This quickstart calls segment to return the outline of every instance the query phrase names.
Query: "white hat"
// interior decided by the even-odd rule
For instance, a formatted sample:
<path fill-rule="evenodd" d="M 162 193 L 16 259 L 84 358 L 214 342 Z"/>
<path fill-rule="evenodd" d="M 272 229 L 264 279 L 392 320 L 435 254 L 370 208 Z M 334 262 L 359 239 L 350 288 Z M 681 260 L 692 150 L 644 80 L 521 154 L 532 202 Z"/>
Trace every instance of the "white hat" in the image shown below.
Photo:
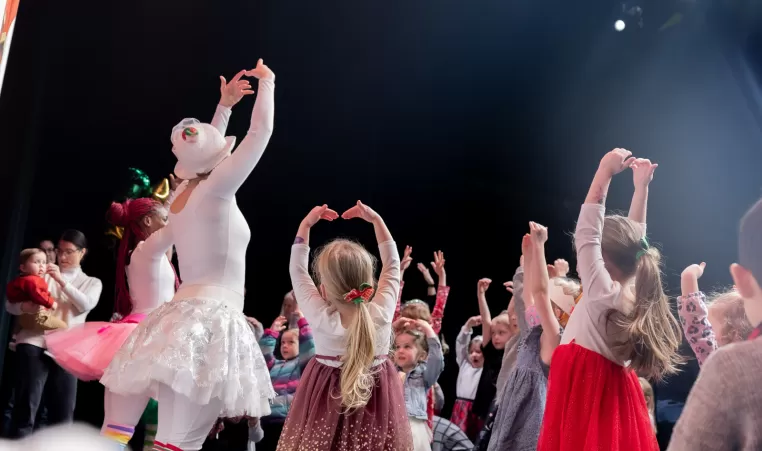
<path fill-rule="evenodd" d="M 173 146 L 172 150 L 178 160 L 174 170 L 175 175 L 181 179 L 194 179 L 200 174 L 206 174 L 213 169 L 231 153 L 236 141 L 236 137 L 225 137 L 213 126 L 194 119 L 185 119 L 173 128 L 171 139 Z"/>

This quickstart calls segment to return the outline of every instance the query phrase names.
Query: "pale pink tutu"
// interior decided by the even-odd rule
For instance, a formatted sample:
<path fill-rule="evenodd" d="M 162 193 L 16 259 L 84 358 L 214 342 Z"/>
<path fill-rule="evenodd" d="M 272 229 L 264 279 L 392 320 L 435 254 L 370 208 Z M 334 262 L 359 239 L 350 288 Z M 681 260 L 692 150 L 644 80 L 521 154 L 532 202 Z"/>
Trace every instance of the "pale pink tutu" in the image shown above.
<path fill-rule="evenodd" d="M 88 381 L 100 379 L 116 353 L 122 346 L 139 322 L 147 316 L 143 314 L 133 314 L 117 322 L 88 322 L 68 329 L 51 331 L 45 334 L 47 350 L 61 367 L 81 380 Z"/>

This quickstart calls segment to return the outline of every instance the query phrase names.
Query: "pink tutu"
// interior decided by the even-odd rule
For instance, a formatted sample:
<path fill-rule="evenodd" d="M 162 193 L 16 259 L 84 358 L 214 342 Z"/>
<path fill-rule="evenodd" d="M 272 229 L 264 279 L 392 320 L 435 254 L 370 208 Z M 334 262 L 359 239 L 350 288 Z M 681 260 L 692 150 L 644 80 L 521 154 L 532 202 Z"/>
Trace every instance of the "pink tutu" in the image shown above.
<path fill-rule="evenodd" d="M 78 325 L 68 329 L 51 331 L 45 334 L 47 350 L 61 367 L 81 380 L 86 381 L 97 380 L 101 378 L 105 369 L 140 321 L 145 318 L 146 314 L 132 314 L 117 322 L 91 322 Z"/>

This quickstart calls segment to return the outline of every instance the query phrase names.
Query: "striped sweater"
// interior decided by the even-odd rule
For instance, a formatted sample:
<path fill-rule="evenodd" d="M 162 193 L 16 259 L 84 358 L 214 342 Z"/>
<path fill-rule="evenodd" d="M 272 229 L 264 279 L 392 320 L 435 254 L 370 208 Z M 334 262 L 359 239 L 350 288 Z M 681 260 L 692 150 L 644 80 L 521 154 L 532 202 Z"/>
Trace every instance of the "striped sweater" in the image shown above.
<path fill-rule="evenodd" d="M 306 366 L 315 354 L 315 347 L 311 328 L 304 317 L 298 320 L 299 334 L 299 356 L 290 360 L 275 359 L 274 351 L 279 333 L 270 329 L 266 329 L 259 343 L 266 362 L 270 371 L 270 376 L 276 396 L 271 405 L 271 415 L 262 418 L 262 422 L 269 423 L 284 422 L 298 386 L 301 375 Z"/>

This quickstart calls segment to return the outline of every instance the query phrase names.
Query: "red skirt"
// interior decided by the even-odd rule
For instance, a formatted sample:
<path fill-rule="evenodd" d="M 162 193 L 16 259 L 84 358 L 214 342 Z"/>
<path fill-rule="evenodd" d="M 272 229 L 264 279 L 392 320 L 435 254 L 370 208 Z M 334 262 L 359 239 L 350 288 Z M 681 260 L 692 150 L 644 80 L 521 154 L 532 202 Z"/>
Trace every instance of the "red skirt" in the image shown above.
<path fill-rule="evenodd" d="M 483 427 L 483 421 L 475 414 L 472 411 L 473 400 L 469 400 L 462 398 L 457 398 L 454 404 L 450 421 L 466 433 L 470 440 L 474 441 Z"/>
<path fill-rule="evenodd" d="M 546 406 L 537 451 L 630 451 L 658 451 L 659 447 L 650 421 L 645 399 L 635 372 L 623 367 L 594 352 L 573 343 L 555 349 L 550 368 Z"/>
<path fill-rule="evenodd" d="M 321 450 L 344 451 L 413 451 L 412 436 L 407 414 L 402 384 L 398 371 L 388 359 L 377 366 L 376 381 L 368 405 L 349 414 L 342 413 L 340 394 L 340 368 L 325 365 L 313 358 L 302 375 L 294 400 L 290 407 L 277 448 L 278 451 L 304 451 Z"/>

